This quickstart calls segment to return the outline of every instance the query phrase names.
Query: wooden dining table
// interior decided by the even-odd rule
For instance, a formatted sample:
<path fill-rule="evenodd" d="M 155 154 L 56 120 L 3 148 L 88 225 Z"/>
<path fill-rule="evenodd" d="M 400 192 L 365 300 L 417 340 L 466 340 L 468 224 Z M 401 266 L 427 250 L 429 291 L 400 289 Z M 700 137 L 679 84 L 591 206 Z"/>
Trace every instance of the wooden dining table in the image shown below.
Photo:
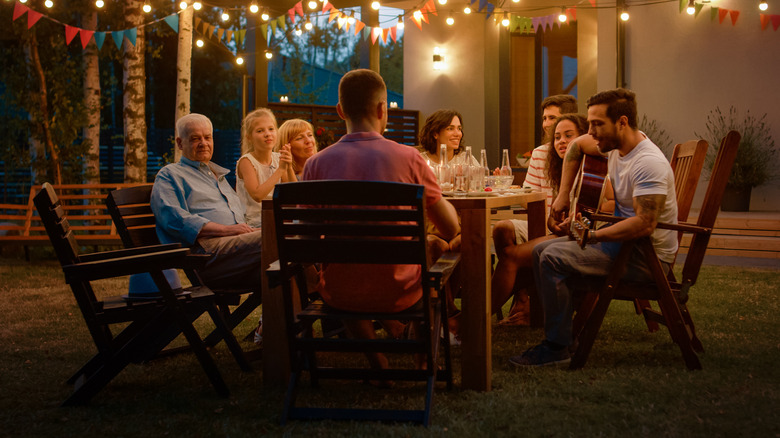
<path fill-rule="evenodd" d="M 462 316 L 460 328 L 461 344 L 461 376 L 462 388 L 483 391 L 491 391 L 492 358 L 491 305 L 491 212 L 497 209 L 522 207 L 527 215 L 530 239 L 545 235 L 545 194 L 538 192 L 519 192 L 490 196 L 446 197 L 458 211 L 461 219 L 462 243 L 461 275 L 462 295 L 461 300 Z M 278 259 L 273 212 L 273 200 L 267 199 L 262 202 L 262 219 L 263 315 L 263 381 L 265 386 L 277 386 L 286 384 L 289 377 L 289 354 L 286 340 L 282 293 L 280 287 L 269 289 L 265 272 L 268 266 Z"/>

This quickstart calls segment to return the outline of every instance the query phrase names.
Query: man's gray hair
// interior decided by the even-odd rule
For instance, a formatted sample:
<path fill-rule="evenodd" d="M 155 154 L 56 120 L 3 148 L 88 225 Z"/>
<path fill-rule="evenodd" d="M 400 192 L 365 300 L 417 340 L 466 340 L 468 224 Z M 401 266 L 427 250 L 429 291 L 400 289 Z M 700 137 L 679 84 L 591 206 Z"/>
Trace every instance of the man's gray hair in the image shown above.
<path fill-rule="evenodd" d="M 197 125 L 207 125 L 213 134 L 213 126 L 209 118 L 204 115 L 196 113 L 190 113 L 190 114 L 183 116 L 176 121 L 176 137 L 178 138 L 187 139 L 191 131 L 191 127 Z"/>

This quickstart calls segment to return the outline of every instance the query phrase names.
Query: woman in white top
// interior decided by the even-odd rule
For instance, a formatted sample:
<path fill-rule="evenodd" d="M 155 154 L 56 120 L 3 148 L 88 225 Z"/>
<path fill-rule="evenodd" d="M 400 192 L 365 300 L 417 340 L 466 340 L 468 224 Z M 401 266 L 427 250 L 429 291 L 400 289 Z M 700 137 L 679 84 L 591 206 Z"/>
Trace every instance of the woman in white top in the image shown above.
<path fill-rule="evenodd" d="M 236 191 L 246 208 L 245 219 L 248 224 L 253 227 L 261 227 L 261 214 L 260 201 L 270 194 L 276 183 L 294 181 L 290 177 L 292 173 L 292 156 L 289 145 L 282 146 L 279 152 L 273 151 L 277 141 L 277 125 L 275 117 L 269 109 L 260 108 L 253 111 L 246 116 L 242 124 L 241 145 L 243 154 L 237 163 L 237 170 Z"/>
<path fill-rule="evenodd" d="M 317 152 L 317 144 L 312 125 L 308 121 L 300 119 L 291 119 L 284 122 L 280 127 L 278 131 L 278 142 L 275 150 L 289 146 L 292 157 L 292 164 L 289 169 L 288 176 L 292 181 L 300 180 L 305 162 L 313 155 Z"/>

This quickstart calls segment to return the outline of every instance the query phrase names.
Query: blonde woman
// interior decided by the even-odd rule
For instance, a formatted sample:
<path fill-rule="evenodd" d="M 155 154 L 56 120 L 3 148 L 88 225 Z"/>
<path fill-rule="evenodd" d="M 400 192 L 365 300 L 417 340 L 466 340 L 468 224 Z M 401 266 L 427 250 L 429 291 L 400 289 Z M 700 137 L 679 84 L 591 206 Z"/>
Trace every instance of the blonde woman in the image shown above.
<path fill-rule="evenodd" d="M 251 227 L 261 227 L 261 214 L 260 201 L 270 194 L 276 183 L 294 181 L 291 177 L 293 162 L 291 150 L 289 145 L 282 146 L 278 152 L 274 151 L 277 141 L 277 122 L 272 112 L 265 108 L 260 108 L 253 111 L 246 116 L 242 124 L 241 141 L 242 155 L 237 164 L 237 171 L 236 190 L 240 198 L 246 207 L 245 220 Z"/>
<path fill-rule="evenodd" d="M 275 151 L 285 147 L 289 147 L 292 157 L 292 165 L 288 170 L 288 177 L 291 181 L 295 181 L 299 180 L 302 173 L 305 162 L 313 155 L 317 152 L 317 145 L 312 126 L 309 122 L 301 119 L 291 119 L 284 122 L 279 129 L 278 134 L 278 139 Z"/>

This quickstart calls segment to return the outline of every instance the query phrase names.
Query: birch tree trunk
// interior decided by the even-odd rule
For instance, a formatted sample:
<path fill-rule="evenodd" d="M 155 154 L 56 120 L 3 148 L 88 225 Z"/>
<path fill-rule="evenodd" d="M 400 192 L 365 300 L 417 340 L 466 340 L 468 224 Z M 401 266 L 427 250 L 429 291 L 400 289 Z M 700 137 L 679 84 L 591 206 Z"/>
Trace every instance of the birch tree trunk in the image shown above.
<path fill-rule="evenodd" d="M 37 117 L 33 117 L 37 133 L 36 137 L 44 146 L 49 153 L 49 158 L 52 168 L 52 177 L 55 184 L 62 184 L 62 171 L 58 147 L 53 143 L 50 125 L 50 119 L 51 117 L 48 102 L 48 95 L 44 71 L 39 57 L 37 37 L 35 31 L 32 31 L 30 38 L 25 40 L 24 50 L 28 63 L 31 67 L 38 82 L 38 90 L 32 93 L 38 102 L 39 108 L 39 112 Z"/>
<path fill-rule="evenodd" d="M 177 80 L 176 97 L 175 122 L 181 117 L 190 113 L 191 75 L 192 38 L 193 30 L 193 8 L 190 6 L 181 12 L 179 16 L 178 49 L 177 54 Z M 174 146 L 174 161 L 178 162 L 181 156 L 181 152 L 178 148 Z"/>
<path fill-rule="evenodd" d="M 87 121 L 83 131 L 83 137 L 90 145 L 84 165 L 84 183 L 100 183 L 99 151 L 100 145 L 100 101 L 101 93 L 99 77 L 99 68 L 97 47 L 94 41 L 90 41 L 83 53 L 84 77 L 84 103 L 87 114 Z M 97 12 L 91 12 L 84 15 L 84 20 L 83 24 L 85 29 L 94 31 L 97 27 Z"/>
<path fill-rule="evenodd" d="M 147 131 L 145 115 L 145 46 L 144 27 L 139 27 L 143 23 L 142 2 L 135 0 L 125 0 L 124 4 L 125 26 L 129 28 L 137 27 L 137 36 L 135 48 L 126 37 L 124 43 L 123 70 L 123 101 L 124 135 L 125 148 L 124 153 L 124 162 L 125 172 L 124 179 L 125 183 L 146 182 L 147 149 L 146 136 Z"/>

